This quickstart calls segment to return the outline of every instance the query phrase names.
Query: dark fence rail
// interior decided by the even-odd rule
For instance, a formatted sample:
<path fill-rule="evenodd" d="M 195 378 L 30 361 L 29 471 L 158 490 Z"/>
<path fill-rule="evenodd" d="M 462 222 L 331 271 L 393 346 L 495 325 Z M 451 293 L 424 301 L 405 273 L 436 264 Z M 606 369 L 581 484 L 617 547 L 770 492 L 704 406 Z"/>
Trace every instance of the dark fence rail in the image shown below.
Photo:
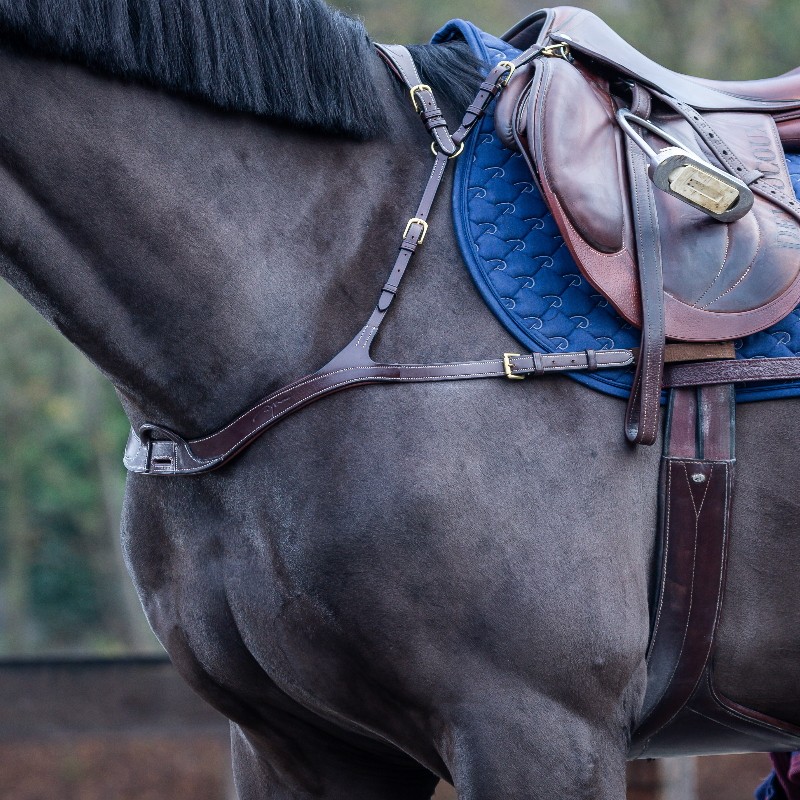
<path fill-rule="evenodd" d="M 154 797 L 168 797 L 172 800 L 229 800 L 233 797 L 228 754 L 228 728 L 226 720 L 191 691 L 164 656 L 134 658 L 21 660 L 0 661 L 0 797 L 21 800 L 98 800 L 113 796 L 122 800 L 150 800 Z M 765 755 L 639 762 L 629 765 L 627 800 L 751 800 L 753 789 L 769 768 Z M 435 800 L 455 800 L 453 788 L 441 784 Z M 37 789 L 29 789 L 31 775 L 37 775 Z"/>
<path fill-rule="evenodd" d="M 15 660 L 0 661 L 0 741 L 114 733 L 135 734 L 217 734 L 226 737 L 228 728 L 226 720 L 194 694 L 178 675 L 166 657 L 153 657 L 101 659 Z"/>
<path fill-rule="evenodd" d="M 232 800 L 234 794 L 231 776 L 227 722 L 189 689 L 164 656 L 117 659 L 65 659 L 0 661 L 0 797 L 4 800 L 128 800 Z"/>

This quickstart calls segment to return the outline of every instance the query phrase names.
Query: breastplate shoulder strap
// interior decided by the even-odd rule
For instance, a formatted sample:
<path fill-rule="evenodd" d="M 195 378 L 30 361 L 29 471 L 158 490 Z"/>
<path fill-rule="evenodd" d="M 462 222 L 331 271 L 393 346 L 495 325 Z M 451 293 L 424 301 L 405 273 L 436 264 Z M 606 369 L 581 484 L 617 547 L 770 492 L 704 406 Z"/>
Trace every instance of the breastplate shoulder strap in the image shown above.
<path fill-rule="evenodd" d="M 414 108 L 420 116 L 426 128 L 433 137 L 439 151 L 451 156 L 456 153 L 458 146 L 453 140 L 442 112 L 439 107 L 431 87 L 423 83 L 409 50 L 405 46 L 376 44 L 375 49 L 392 71 L 408 88 Z"/>

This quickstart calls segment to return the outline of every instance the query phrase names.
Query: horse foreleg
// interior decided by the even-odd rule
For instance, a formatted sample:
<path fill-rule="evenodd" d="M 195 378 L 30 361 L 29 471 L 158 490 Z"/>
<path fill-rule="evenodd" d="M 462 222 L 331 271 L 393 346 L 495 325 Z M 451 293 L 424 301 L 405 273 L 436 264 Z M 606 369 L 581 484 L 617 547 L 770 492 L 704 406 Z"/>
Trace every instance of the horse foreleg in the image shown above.
<path fill-rule="evenodd" d="M 451 771 L 459 800 L 620 800 L 624 800 L 627 740 L 622 728 L 613 731 L 609 725 L 593 725 L 552 698 L 541 697 L 534 703 L 521 702 L 518 706 L 511 702 L 489 709 L 470 709 L 468 718 L 448 735 L 446 762 Z"/>
<path fill-rule="evenodd" d="M 297 719 L 288 725 L 256 733 L 231 722 L 231 736 L 234 776 L 239 800 L 405 800 L 430 800 L 439 778 L 399 751 L 392 757 L 364 751 L 324 731 L 318 730 Z"/>

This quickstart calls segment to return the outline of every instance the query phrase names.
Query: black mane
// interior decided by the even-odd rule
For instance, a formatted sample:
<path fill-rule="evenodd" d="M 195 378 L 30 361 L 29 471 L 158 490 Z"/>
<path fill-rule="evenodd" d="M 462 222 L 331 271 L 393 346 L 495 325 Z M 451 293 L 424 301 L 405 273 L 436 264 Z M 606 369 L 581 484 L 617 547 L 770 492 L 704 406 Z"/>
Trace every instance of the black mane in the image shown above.
<path fill-rule="evenodd" d="M 247 112 L 305 127 L 365 139 L 373 137 L 386 128 L 385 109 L 371 81 L 372 46 L 361 22 L 327 6 L 320 0 L 0 0 L 0 37 L 7 42 L 21 44 L 38 52 L 76 62 L 101 72 L 147 84 L 209 102 L 219 108 Z M 458 63 L 465 54 L 464 44 L 415 48 L 415 57 L 421 64 L 426 82 L 445 86 L 452 99 L 463 102 L 465 82 L 474 83 L 474 63 L 466 53 L 466 66 Z M 460 85 L 452 92 L 454 75 Z"/>

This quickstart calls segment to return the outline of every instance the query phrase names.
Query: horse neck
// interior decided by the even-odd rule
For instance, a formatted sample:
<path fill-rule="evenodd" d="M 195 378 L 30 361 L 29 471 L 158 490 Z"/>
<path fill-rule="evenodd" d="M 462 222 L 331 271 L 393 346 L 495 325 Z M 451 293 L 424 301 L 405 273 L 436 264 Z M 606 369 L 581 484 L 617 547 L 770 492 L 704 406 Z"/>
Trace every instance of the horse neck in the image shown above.
<path fill-rule="evenodd" d="M 363 144 L 292 130 L 243 115 L 227 114 L 150 89 L 120 83 L 78 68 L 5 50 L 0 53 L 3 75 L 0 120 L 2 275 L 112 379 L 135 422 L 147 416 L 191 435 L 215 427 L 271 389 L 320 365 L 348 340 L 372 306 L 397 243 L 395 227 L 410 215 L 427 166 L 423 157 L 410 166 L 405 157 L 409 138 L 424 152 L 425 135 L 391 86 L 392 80 L 375 57 L 375 88 L 399 108 L 391 113 L 397 129 L 384 139 Z"/>

